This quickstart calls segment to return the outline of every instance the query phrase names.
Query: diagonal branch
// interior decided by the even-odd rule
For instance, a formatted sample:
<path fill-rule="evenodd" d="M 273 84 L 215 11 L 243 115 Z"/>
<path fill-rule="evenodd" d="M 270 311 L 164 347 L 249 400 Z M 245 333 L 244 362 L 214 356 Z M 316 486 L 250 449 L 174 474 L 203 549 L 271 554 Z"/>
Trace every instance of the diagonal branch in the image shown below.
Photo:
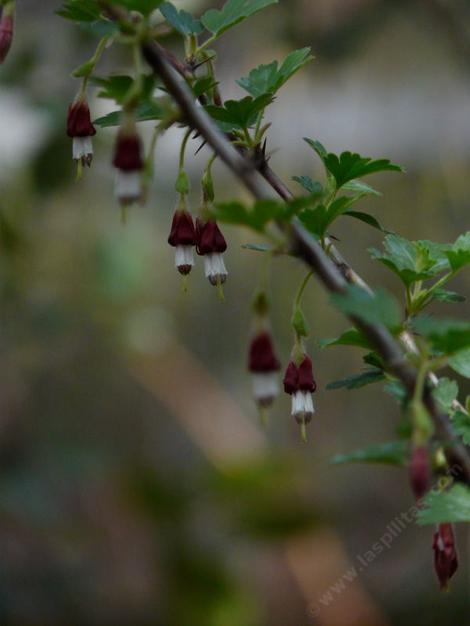
<path fill-rule="evenodd" d="M 272 197 L 272 193 L 266 187 L 258 173 L 256 163 L 247 155 L 242 155 L 219 129 L 205 111 L 197 105 L 192 93 L 185 82 L 180 79 L 167 59 L 163 49 L 150 41 L 143 45 L 144 57 L 178 104 L 187 123 L 200 133 L 205 140 L 252 194 L 257 199 Z M 287 227 L 286 234 L 289 240 L 291 252 L 313 269 L 328 290 L 335 293 L 344 292 L 347 286 L 346 276 L 338 268 L 338 264 L 342 264 L 346 267 L 349 274 L 353 271 L 341 260 L 337 264 L 333 263 L 320 246 L 309 234 L 298 221 Z M 410 365 L 403 350 L 386 328 L 378 325 L 366 324 L 355 316 L 350 316 L 351 321 L 366 335 L 383 359 L 388 370 L 402 382 L 411 394 L 416 383 L 416 371 Z M 462 478 L 470 484 L 470 457 L 466 449 L 454 432 L 447 416 L 442 414 L 431 394 L 427 392 L 423 398 L 435 425 L 438 435 L 452 445 L 447 448 L 447 457 L 453 467 L 458 466 Z M 291 194 L 270 168 L 265 165 L 261 172 L 264 177 L 280 195 L 291 197 Z M 363 280 L 357 277 L 355 282 L 364 285 Z"/>

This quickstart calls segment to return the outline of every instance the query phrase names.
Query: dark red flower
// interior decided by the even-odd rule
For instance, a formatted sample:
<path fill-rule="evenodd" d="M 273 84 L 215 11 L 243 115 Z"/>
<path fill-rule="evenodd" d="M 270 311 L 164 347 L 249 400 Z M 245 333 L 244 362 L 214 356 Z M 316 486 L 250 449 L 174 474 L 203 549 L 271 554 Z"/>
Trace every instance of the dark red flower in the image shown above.
<path fill-rule="evenodd" d="M 249 371 L 253 373 L 264 373 L 275 372 L 279 370 L 281 365 L 276 356 L 271 335 L 267 331 L 263 331 L 254 337 L 251 342 L 249 353 Z"/>
<path fill-rule="evenodd" d="M 176 248 L 175 257 L 175 264 L 179 272 L 183 275 L 189 275 L 194 264 L 194 259 L 193 248 L 196 243 L 196 232 L 192 216 L 187 210 L 177 210 L 174 215 L 170 234 L 168 240 L 169 244 Z"/>
<path fill-rule="evenodd" d="M 140 138 L 137 133 L 128 133 L 120 131 L 116 141 L 113 164 L 117 169 L 126 172 L 131 172 L 143 170 L 144 165 L 142 157 L 142 146 Z"/>
<path fill-rule="evenodd" d="M 225 239 L 217 224 L 214 220 L 210 220 L 204 223 L 203 221 L 198 218 L 196 222 L 197 238 L 197 251 L 199 255 L 204 255 L 214 253 L 224 253 L 228 247 Z"/>
<path fill-rule="evenodd" d="M 449 523 L 444 523 L 439 525 L 437 530 L 433 538 L 434 560 L 436 574 L 439 580 L 441 589 L 447 589 L 449 581 L 455 573 L 458 567 L 458 560 L 454 534 L 452 525 Z"/>
<path fill-rule="evenodd" d="M 67 133 L 70 138 L 77 138 L 90 137 L 96 135 L 96 130 L 92 123 L 89 106 L 86 100 L 80 100 L 73 103 L 69 108 L 67 122 Z"/>
<path fill-rule="evenodd" d="M 291 395 L 292 399 L 292 408 L 291 412 L 296 421 L 304 427 L 311 421 L 315 410 L 314 407 L 312 394 L 316 389 L 316 384 L 314 380 L 312 362 L 309 356 L 305 354 L 303 359 L 298 367 L 292 360 L 288 365 L 284 378 L 284 389 L 287 394 Z"/>
<path fill-rule="evenodd" d="M 12 45 L 14 30 L 14 6 L 12 2 L 8 9 L 8 6 L 3 9 L 3 14 L 0 20 L 0 63 L 4 62 Z"/>
<path fill-rule="evenodd" d="M 412 490 L 417 500 L 420 500 L 425 494 L 429 487 L 431 475 L 429 453 L 426 446 L 415 446 L 413 450 L 409 467 L 409 477 Z"/>
<path fill-rule="evenodd" d="M 298 369 L 295 364 L 291 361 L 289 363 L 285 373 L 284 379 L 283 381 L 285 393 L 291 395 L 296 392 L 299 388 L 298 383 L 299 376 Z"/>

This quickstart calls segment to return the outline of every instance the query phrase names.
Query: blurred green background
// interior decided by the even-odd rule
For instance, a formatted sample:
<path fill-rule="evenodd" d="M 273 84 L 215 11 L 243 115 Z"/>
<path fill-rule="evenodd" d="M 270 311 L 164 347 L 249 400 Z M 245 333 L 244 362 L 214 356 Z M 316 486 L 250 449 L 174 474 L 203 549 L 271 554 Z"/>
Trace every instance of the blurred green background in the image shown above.
<path fill-rule="evenodd" d="M 469 624 L 469 535 L 458 528 L 461 564 L 449 594 L 438 594 L 432 563 L 432 528 L 408 527 L 349 583 L 337 583 L 384 534 L 389 523 L 413 504 L 405 471 L 387 467 L 331 466 L 328 461 L 336 453 L 394 439 L 400 416 L 395 402 L 376 385 L 354 392 L 325 392 L 326 384 L 361 369 L 360 353 L 351 348 L 318 349 L 317 340 L 339 334 L 348 324 L 331 308 L 320 284 L 313 282 L 304 305 L 313 330 L 310 344 L 318 380 L 317 407 L 308 445 L 301 445 L 286 396 L 277 401 L 268 431 L 260 429 L 245 368 L 250 326 L 249 302 L 263 264 L 259 255 L 241 248 L 253 235 L 227 227 L 229 279 L 223 305 L 197 267 L 191 277 L 189 294 L 183 294 L 166 239 L 175 199 L 173 188 L 181 132 L 170 131 L 157 146 L 155 183 L 147 206 L 133 209 L 124 228 L 113 196 L 110 160 L 114 130 L 98 134 L 93 169 L 76 185 L 69 141 L 64 132 L 66 109 L 77 88 L 69 72 L 92 54 L 94 43 L 87 35 L 53 15 L 59 1 L 20 1 L 16 37 L 7 63 L 0 70 L 0 292 L 0 625 L 5 626 L 106 625 L 161 626 L 357 626 Z M 470 109 L 470 10 L 468 1 L 285 0 L 225 36 L 218 67 L 224 98 L 242 96 L 235 80 L 257 65 L 281 58 L 292 49 L 310 45 L 317 58 L 282 91 L 270 113 L 272 165 L 288 182 L 292 175 L 322 175 L 302 136 L 317 138 L 333 151 L 351 149 L 374 157 L 388 157 L 406 167 L 407 174 L 377 176 L 373 182 L 385 196 L 364 203 L 387 227 L 408 237 L 450 242 L 469 227 Z M 380 233 L 345 218 L 334 231 L 345 255 L 373 286 L 384 285 L 401 297 L 398 282 L 368 258 L 366 248 L 380 243 Z M 284 363 L 289 357 L 291 300 L 304 272 L 292 259 L 277 259 L 274 265 L 273 328 Z M 247 197 L 224 168 L 216 166 L 219 198 Z M 98 70 L 122 72 L 129 60 L 113 48 Z M 198 176 L 206 160 L 203 152 L 190 167 L 196 206 Z M 469 306 L 443 305 L 437 309 L 450 315 L 468 316 Z M 221 2 L 175 2 L 196 11 Z M 452 287 L 470 293 L 468 272 Z M 109 106 L 90 97 L 95 118 Z M 462 379 L 462 394 L 470 391 Z"/>

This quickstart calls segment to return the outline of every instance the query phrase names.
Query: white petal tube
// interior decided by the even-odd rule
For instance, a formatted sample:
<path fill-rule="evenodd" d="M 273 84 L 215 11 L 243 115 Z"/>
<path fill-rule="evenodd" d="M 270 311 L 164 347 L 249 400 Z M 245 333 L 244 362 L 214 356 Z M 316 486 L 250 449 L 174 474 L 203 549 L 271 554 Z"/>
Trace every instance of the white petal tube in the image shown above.
<path fill-rule="evenodd" d="M 122 204 L 130 204 L 140 200 L 142 195 L 141 175 L 141 171 L 123 171 L 118 169 L 116 170 L 115 191 L 116 196 Z"/>
<path fill-rule="evenodd" d="M 176 246 L 175 255 L 175 265 L 182 273 L 187 274 L 189 273 L 191 268 L 195 265 L 194 258 L 194 251 L 193 246 L 187 245 Z"/>
<path fill-rule="evenodd" d="M 313 401 L 313 397 L 311 393 L 307 391 L 298 391 L 292 394 L 292 414 L 299 423 L 306 423 L 310 422 L 315 412 Z"/>
<path fill-rule="evenodd" d="M 223 255 L 219 253 L 213 253 L 204 255 L 205 270 L 205 274 L 206 278 L 208 278 L 212 285 L 217 285 L 218 281 L 222 284 L 225 282 L 228 275 L 224 262 Z"/>
<path fill-rule="evenodd" d="M 86 137 L 73 137 L 73 160 L 81 160 L 85 163 L 89 165 L 91 162 L 93 154 L 93 147 L 92 136 Z"/>
<path fill-rule="evenodd" d="M 279 393 L 279 384 L 277 372 L 267 372 L 265 373 L 253 373 L 252 375 L 253 395 L 256 401 L 262 406 L 269 406 L 278 395 Z"/>

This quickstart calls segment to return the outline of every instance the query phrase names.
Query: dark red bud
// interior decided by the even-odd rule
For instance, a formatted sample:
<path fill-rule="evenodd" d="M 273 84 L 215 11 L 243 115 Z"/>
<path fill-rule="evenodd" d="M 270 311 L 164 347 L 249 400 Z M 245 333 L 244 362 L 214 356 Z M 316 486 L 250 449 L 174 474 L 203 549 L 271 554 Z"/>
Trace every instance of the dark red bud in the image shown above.
<path fill-rule="evenodd" d="M 197 253 L 200 255 L 215 253 L 224 253 L 228 247 L 225 239 L 217 224 L 214 220 L 210 220 L 205 223 L 198 218 L 196 222 L 197 240 Z"/>
<path fill-rule="evenodd" d="M 435 570 L 440 583 L 441 589 L 446 589 L 449 581 L 455 573 L 458 567 L 458 560 L 454 534 L 452 525 L 448 523 L 444 523 L 439 525 L 433 539 L 434 559 Z"/>
<path fill-rule="evenodd" d="M 420 500 L 426 493 L 429 487 L 431 475 L 430 464 L 428 449 L 424 446 L 417 446 L 413 449 L 409 469 L 409 477 L 412 490 L 417 500 Z"/>
<path fill-rule="evenodd" d="M 191 245 L 189 246 L 196 245 L 196 232 L 192 216 L 188 211 L 182 210 L 178 210 L 174 213 L 170 235 L 169 234 L 168 242 L 172 247 Z"/>
<path fill-rule="evenodd" d="M 140 138 L 136 133 L 131 134 L 120 132 L 116 142 L 113 164 L 117 169 L 124 171 L 138 171 L 143 169 L 142 146 Z"/>
<path fill-rule="evenodd" d="M 312 361 L 309 356 L 305 355 L 304 359 L 300 365 L 298 369 L 298 386 L 299 390 L 304 391 L 309 391 L 313 393 L 316 389 L 316 384 L 314 378 Z"/>
<path fill-rule="evenodd" d="M 298 369 L 295 364 L 291 361 L 288 365 L 284 378 L 283 383 L 285 392 L 291 395 L 299 390 L 299 373 Z"/>
<path fill-rule="evenodd" d="M 0 63 L 3 63 L 8 54 L 12 44 L 14 28 L 14 15 L 4 15 L 0 20 Z"/>
<path fill-rule="evenodd" d="M 91 121 L 90 109 L 86 101 L 83 100 L 78 102 L 73 103 L 69 108 L 67 122 L 67 133 L 69 137 L 84 137 L 93 136 L 97 133 Z"/>
<path fill-rule="evenodd" d="M 267 332 L 261 332 L 251 342 L 249 353 L 249 371 L 255 373 L 266 373 L 278 371 L 280 368 L 280 363 L 276 356 L 271 335 Z"/>

